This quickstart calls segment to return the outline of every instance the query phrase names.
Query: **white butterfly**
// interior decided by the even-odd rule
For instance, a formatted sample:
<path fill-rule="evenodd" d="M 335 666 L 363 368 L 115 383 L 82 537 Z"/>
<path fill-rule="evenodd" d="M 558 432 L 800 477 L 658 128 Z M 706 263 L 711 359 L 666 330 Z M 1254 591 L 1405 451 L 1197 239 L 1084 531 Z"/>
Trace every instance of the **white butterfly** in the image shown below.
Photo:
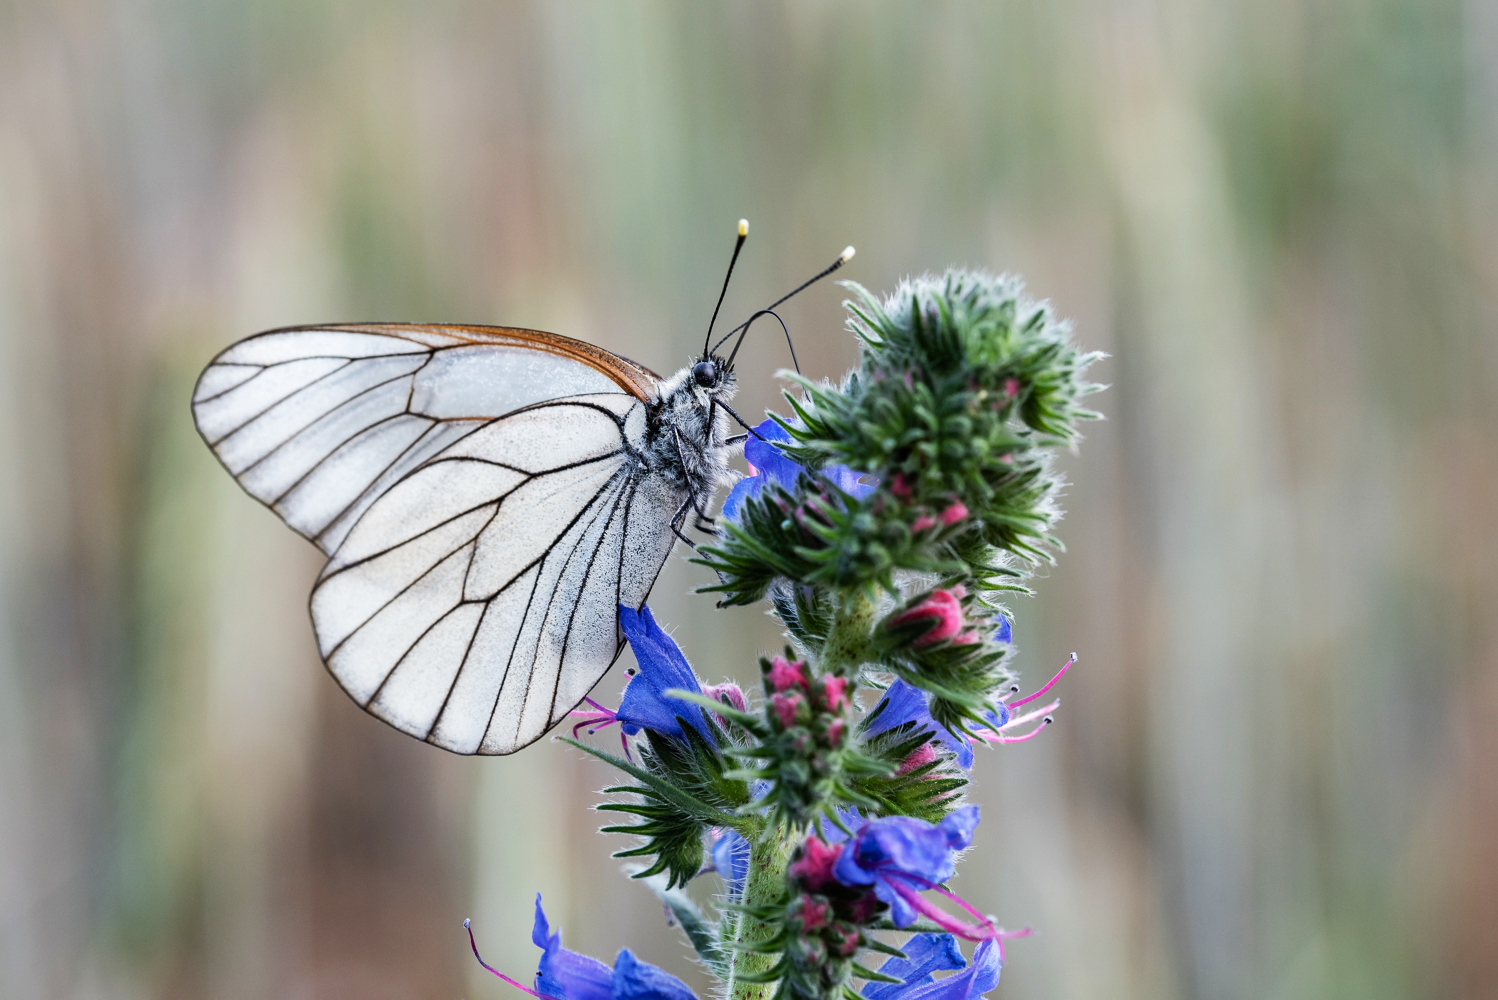
<path fill-rule="evenodd" d="M 289 328 L 248 337 L 217 356 L 200 377 L 192 402 L 198 430 L 237 482 L 330 556 L 310 596 L 311 614 L 322 658 L 340 685 L 361 707 L 404 732 L 459 754 L 509 754 L 537 740 L 585 697 L 623 649 L 617 608 L 642 606 L 689 512 L 702 518 L 727 470 L 729 401 L 736 390 L 731 361 L 705 349 L 702 360 L 664 380 L 643 366 L 581 341 L 532 330 L 475 326 L 379 324 Z"/>

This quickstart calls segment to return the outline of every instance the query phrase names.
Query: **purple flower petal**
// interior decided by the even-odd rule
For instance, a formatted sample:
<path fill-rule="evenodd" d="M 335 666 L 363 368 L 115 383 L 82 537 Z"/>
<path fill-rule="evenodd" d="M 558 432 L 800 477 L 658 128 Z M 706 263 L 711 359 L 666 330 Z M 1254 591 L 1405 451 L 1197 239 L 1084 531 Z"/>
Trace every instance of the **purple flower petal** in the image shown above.
<path fill-rule="evenodd" d="M 877 488 L 878 482 L 864 483 L 860 481 L 866 474 L 854 470 L 844 465 L 834 465 L 824 468 L 823 475 L 827 478 L 839 489 L 859 499 L 866 497 Z"/>
<path fill-rule="evenodd" d="M 867 984 L 861 994 L 868 1000 L 902 1000 L 912 989 L 934 981 L 932 973 L 936 971 L 962 969 L 966 963 L 952 934 L 921 933 L 914 936 L 900 947 L 908 957 L 888 959 L 879 970 L 883 974 L 902 979 L 902 984 L 875 982 Z"/>
<path fill-rule="evenodd" d="M 647 606 L 639 612 L 620 604 L 619 613 L 620 625 L 635 655 L 640 669 L 626 687 L 616 715 L 626 734 L 633 735 L 644 727 L 682 740 L 686 739 L 677 717 L 686 718 L 709 742 L 715 742 L 710 728 L 698 706 L 664 694 L 670 690 L 701 691 L 701 685 L 678 645 L 655 621 Z"/>
<path fill-rule="evenodd" d="M 613 994 L 611 983 L 613 975 L 607 965 L 594 958 L 562 948 L 560 931 L 552 935 L 542 907 L 541 894 L 536 896 L 532 941 L 543 949 L 535 984 L 537 992 L 562 1000 L 612 1000 Z"/>
<path fill-rule="evenodd" d="M 744 453 L 746 461 L 755 469 L 756 476 L 765 478 L 787 489 L 793 486 L 803 467 L 785 456 L 775 443 L 789 443 L 792 439 L 788 432 L 772 419 L 767 419 L 754 428 L 759 437 L 752 435 L 745 441 Z"/>
<path fill-rule="evenodd" d="M 714 842 L 711 851 L 715 870 L 724 880 L 728 889 L 728 896 L 736 897 L 741 893 L 747 875 L 750 855 L 750 846 L 747 840 L 735 830 L 725 829 Z"/>
<path fill-rule="evenodd" d="M 898 926 L 907 926 L 916 919 L 917 913 L 906 896 L 950 879 L 955 871 L 954 851 L 968 847 L 979 820 L 978 806 L 969 804 L 957 808 L 939 825 L 904 816 L 884 817 L 867 822 L 845 846 L 833 868 L 834 877 L 846 885 L 872 885 L 879 899 L 891 906 L 891 919 Z"/>
<path fill-rule="evenodd" d="M 658 967 L 639 960 L 626 948 L 619 951 L 612 976 L 612 987 L 615 1000 L 696 1000 L 695 995 L 681 980 Z"/>
<path fill-rule="evenodd" d="M 759 436 L 750 435 L 745 442 L 744 454 L 754 473 L 735 484 L 724 501 L 721 512 L 725 518 L 735 519 L 744 501 L 758 494 L 766 482 L 772 482 L 790 491 L 804 467 L 787 457 L 778 445 L 792 441 L 790 434 L 773 419 L 767 419 L 753 429 Z M 840 464 L 822 469 L 823 475 L 844 492 L 861 499 L 877 489 L 877 483 L 863 483 L 859 481 L 865 475 Z"/>
<path fill-rule="evenodd" d="M 873 736 L 908 722 L 914 722 L 917 728 L 935 732 L 935 738 L 955 753 L 959 766 L 966 770 L 974 765 L 974 756 L 970 739 L 963 735 L 953 733 L 937 723 L 930 714 L 928 697 L 925 692 L 900 679 L 890 686 L 881 702 L 887 706 L 869 726 L 866 735 Z M 998 712 L 989 714 L 988 719 L 995 729 L 1008 723 L 1010 715 L 1007 706 L 1000 702 Z"/>
<path fill-rule="evenodd" d="M 898 1000 L 973 1000 L 992 990 L 998 985 L 1002 963 L 997 942 L 993 940 L 981 941 L 975 951 L 972 963 L 963 970 L 945 978 L 913 987 L 898 996 Z"/>

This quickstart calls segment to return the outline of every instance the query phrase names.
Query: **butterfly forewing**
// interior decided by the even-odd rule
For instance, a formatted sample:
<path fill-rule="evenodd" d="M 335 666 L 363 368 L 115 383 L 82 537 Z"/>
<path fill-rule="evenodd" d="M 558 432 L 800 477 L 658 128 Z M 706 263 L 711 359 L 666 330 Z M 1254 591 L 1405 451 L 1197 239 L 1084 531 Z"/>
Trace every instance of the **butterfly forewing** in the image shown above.
<path fill-rule="evenodd" d="M 206 441 L 245 489 L 278 513 L 288 524 L 331 554 L 368 505 L 410 470 L 489 420 L 543 400 L 590 393 L 618 393 L 645 399 L 656 378 L 648 370 L 582 342 L 535 331 L 505 328 L 387 324 L 296 328 L 252 336 L 221 353 L 201 376 L 192 403 L 197 424 Z"/>
<path fill-rule="evenodd" d="M 322 656 L 341 686 L 368 711 L 410 734 L 459 753 L 509 753 L 535 740 L 580 702 L 619 652 L 618 605 L 641 606 L 672 545 L 671 521 L 687 494 L 640 462 L 647 399 L 657 377 L 639 366 L 581 342 L 530 331 L 495 328 L 381 325 L 304 328 L 260 334 L 228 349 L 203 373 L 194 396 L 194 413 L 203 436 L 243 486 L 331 556 L 313 592 L 312 614 Z"/>

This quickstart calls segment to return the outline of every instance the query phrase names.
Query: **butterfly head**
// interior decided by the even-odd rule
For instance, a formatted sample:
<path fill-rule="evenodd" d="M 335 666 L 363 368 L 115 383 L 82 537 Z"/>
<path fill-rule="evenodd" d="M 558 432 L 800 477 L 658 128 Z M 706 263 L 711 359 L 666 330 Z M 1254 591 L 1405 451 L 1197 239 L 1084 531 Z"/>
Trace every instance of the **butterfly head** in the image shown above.
<path fill-rule="evenodd" d="M 731 387 L 734 380 L 731 366 L 722 357 L 710 356 L 695 364 L 692 369 L 692 381 L 699 389 L 710 395 L 714 395 L 720 390 Z"/>

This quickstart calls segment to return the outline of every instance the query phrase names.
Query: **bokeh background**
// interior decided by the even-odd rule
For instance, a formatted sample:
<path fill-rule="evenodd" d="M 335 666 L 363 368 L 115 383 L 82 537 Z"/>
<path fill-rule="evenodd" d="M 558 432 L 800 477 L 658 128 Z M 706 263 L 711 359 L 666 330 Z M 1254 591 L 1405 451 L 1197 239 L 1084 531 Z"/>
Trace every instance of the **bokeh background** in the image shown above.
<path fill-rule="evenodd" d="M 740 215 L 754 225 L 725 313 L 739 318 L 857 244 L 847 277 L 886 291 L 903 275 L 957 263 L 1019 272 L 1100 350 L 1106 415 L 1067 467 L 1066 555 L 1016 607 L 1023 668 L 1037 682 L 1075 649 L 1083 657 L 1045 738 L 980 756 L 975 793 L 986 817 L 959 888 L 1008 923 L 1041 931 L 1012 947 L 998 996 L 1028 998 L 1492 998 L 1498 994 L 1498 11 L 1490 0 L 1058 0 L 1048 3 L 630 2 L 10 0 L 0 3 L 0 996 L 11 998 L 514 997 L 472 964 L 459 922 L 471 915 L 489 959 L 527 978 L 531 895 L 540 889 L 570 945 L 609 958 L 621 945 L 704 985 L 647 890 L 622 878 L 589 808 L 609 773 L 554 742 L 506 759 L 460 759 L 401 736 L 358 711 L 319 667 L 305 610 L 317 553 L 236 488 L 193 432 L 187 402 L 197 371 L 225 344 L 263 328 L 321 320 L 436 320 L 533 326 L 586 338 L 667 372 L 687 360 L 707 320 Z M 759 609 L 714 612 L 699 570 L 677 559 L 651 600 L 707 679 L 746 675 L 777 635 Z M 807 372 L 836 376 L 856 357 L 830 284 L 786 308 Z M 765 328 L 746 351 L 743 410 L 774 405 L 784 349 Z"/>

